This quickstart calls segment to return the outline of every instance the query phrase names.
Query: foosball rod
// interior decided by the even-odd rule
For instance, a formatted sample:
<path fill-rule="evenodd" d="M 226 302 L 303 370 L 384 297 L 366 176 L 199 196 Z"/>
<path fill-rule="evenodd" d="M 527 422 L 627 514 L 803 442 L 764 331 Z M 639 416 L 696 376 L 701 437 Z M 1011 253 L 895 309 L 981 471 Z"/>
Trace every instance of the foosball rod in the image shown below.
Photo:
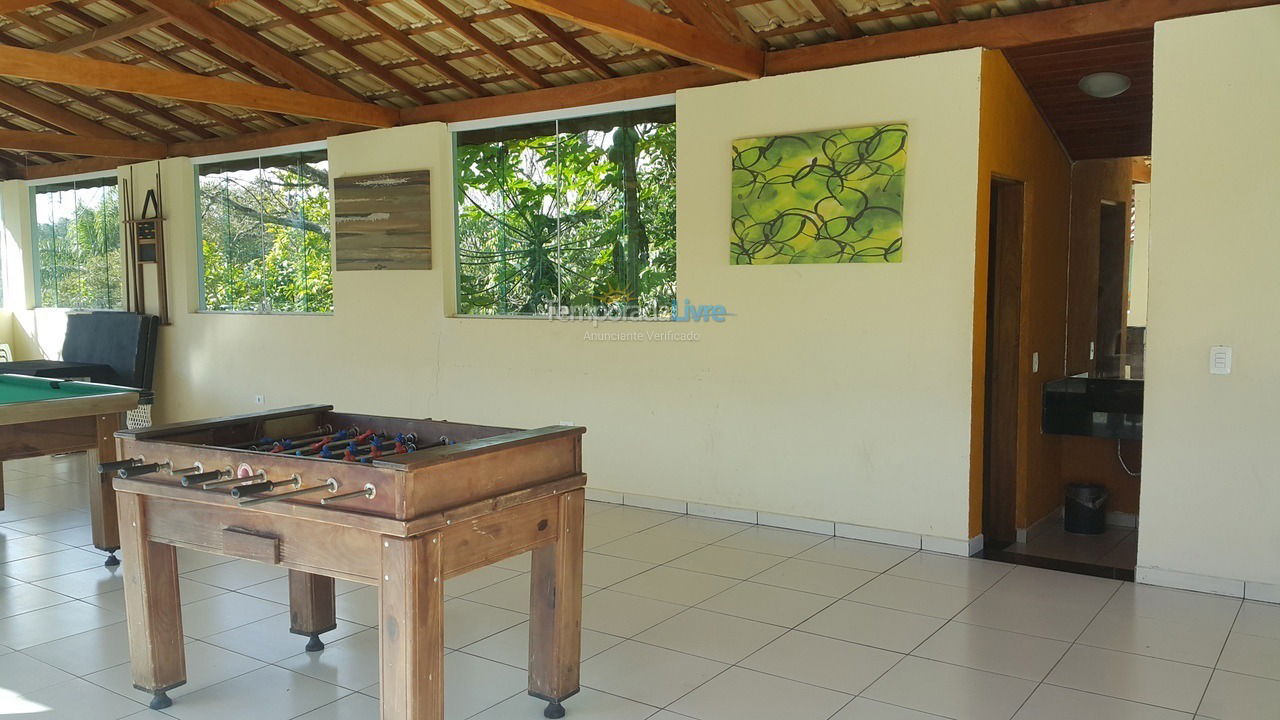
<path fill-rule="evenodd" d="M 359 498 L 373 499 L 376 495 L 376 487 L 371 483 L 367 483 L 362 490 L 321 498 L 320 503 L 323 505 Z"/>
<path fill-rule="evenodd" d="M 296 456 L 308 456 L 317 454 L 331 448 L 342 447 L 353 441 L 359 444 L 363 444 L 372 438 L 388 439 L 387 434 L 375 431 L 368 431 L 339 439 L 318 441 L 307 446 L 298 448 L 292 453 Z"/>
<path fill-rule="evenodd" d="M 402 435 L 398 435 L 394 438 L 379 436 L 372 438 L 367 442 L 361 442 L 354 440 L 330 444 L 313 452 L 301 450 L 294 454 L 298 457 L 323 457 L 326 451 L 333 452 L 352 449 L 352 443 L 356 444 L 354 449 L 358 451 L 372 448 L 375 444 L 392 443 L 414 444 L 417 438 L 415 434 Z M 324 458 L 328 460 L 337 458 Z"/>
<path fill-rule="evenodd" d="M 245 507 L 267 502 L 289 499 L 323 491 L 331 493 L 336 493 L 338 489 L 338 481 L 334 478 L 329 478 L 324 484 L 275 495 L 264 495 L 240 500 L 240 506 Z"/>
<path fill-rule="evenodd" d="M 234 486 L 231 489 L 230 493 L 232 497 L 238 499 L 249 496 L 271 491 L 279 487 L 291 485 L 296 489 L 301 487 L 301 479 L 299 475 L 294 475 L 290 478 L 285 480 L 273 481 L 266 481 Z"/>
<path fill-rule="evenodd" d="M 265 471 L 260 471 L 250 475 L 230 478 L 203 483 L 201 487 L 206 490 L 233 485 L 245 484 L 265 480 Z"/>
<path fill-rule="evenodd" d="M 392 447 L 379 448 L 375 451 L 373 445 L 358 447 L 354 449 L 348 448 L 341 457 L 325 458 L 353 462 L 357 461 L 366 462 L 384 456 L 402 454 L 414 451 L 418 448 L 415 443 L 407 439 L 402 441 L 397 439 Z"/>
<path fill-rule="evenodd" d="M 187 487 L 198 485 L 231 477 L 233 470 L 229 468 L 184 475 L 180 482 L 182 486 Z"/>
<path fill-rule="evenodd" d="M 340 442 L 362 436 L 359 427 L 353 426 L 338 431 L 324 434 L 295 438 L 287 438 L 274 441 L 269 448 L 265 445 L 255 446 L 254 450 L 278 453 L 304 449 L 318 444 L 322 445 L 334 442 Z"/>
<path fill-rule="evenodd" d="M 261 445 L 269 445 L 278 440 L 283 438 L 273 438 L 263 437 L 263 438 L 237 443 L 224 445 L 222 446 L 230 449 L 244 449 Z M 333 430 L 331 425 L 325 424 L 310 430 L 303 431 L 304 436 L 308 436 L 319 437 L 332 432 Z"/>

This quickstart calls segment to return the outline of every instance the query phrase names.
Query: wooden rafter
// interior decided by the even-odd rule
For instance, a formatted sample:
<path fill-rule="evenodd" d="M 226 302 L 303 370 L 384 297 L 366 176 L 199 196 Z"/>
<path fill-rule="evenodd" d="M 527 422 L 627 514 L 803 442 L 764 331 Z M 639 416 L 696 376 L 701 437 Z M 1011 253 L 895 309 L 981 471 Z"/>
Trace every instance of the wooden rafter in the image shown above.
<path fill-rule="evenodd" d="M 89 118 L 4 82 L 0 82 L 0 103 L 31 114 L 40 118 L 46 125 L 79 135 L 120 139 L 127 139 L 124 135 L 108 128 Z"/>
<path fill-rule="evenodd" d="M 160 127 L 145 117 L 146 111 L 140 108 L 126 112 L 111 106 L 102 99 L 90 95 L 80 90 L 63 86 L 55 86 L 54 90 L 77 102 L 102 114 L 103 117 L 108 117 L 136 128 L 164 142 L 170 143 L 180 141 L 179 137 Z"/>
<path fill-rule="evenodd" d="M 839 36 L 844 39 L 849 39 L 859 34 L 849 18 L 834 0 L 812 0 L 824 19 Z M 930 0 L 934 3 L 940 3 L 944 0 Z"/>
<path fill-rule="evenodd" d="M 297 91 L 254 85 L 221 79 L 69 56 L 53 56 L 37 51 L 4 46 L 0 51 L 0 74 L 43 82 L 53 82 L 195 102 L 201 102 L 262 110 L 377 127 L 388 127 L 396 124 L 398 113 L 392 109 L 368 103 L 349 101 Z"/>
<path fill-rule="evenodd" d="M 510 0 L 512 4 L 564 19 L 598 31 L 626 39 L 639 45 L 745 78 L 759 78 L 763 73 L 764 53 L 757 48 L 728 41 L 712 33 L 640 7 L 626 0 Z"/>
<path fill-rule="evenodd" d="M 491 55 L 500 63 L 537 88 L 546 88 L 552 85 L 543 76 L 516 57 L 467 20 L 450 9 L 438 0 L 414 0 L 439 19 L 444 24 Z"/>
<path fill-rule="evenodd" d="M 343 57 L 369 74 L 403 93 L 419 103 L 432 103 L 431 98 L 411 83 L 393 72 L 382 67 L 366 55 L 344 43 L 342 39 L 330 33 L 318 24 L 289 7 L 279 0 L 256 0 L 258 4 L 278 16 L 288 20 L 296 27 L 319 42 L 331 51 Z"/>
<path fill-rule="evenodd" d="M 439 58 L 429 52 L 406 33 L 355 0 L 334 0 L 339 7 L 360 19 L 377 31 L 388 38 L 404 51 L 475 96 L 485 96 L 491 94 L 484 86 L 456 69 L 445 60 Z"/>
<path fill-rule="evenodd" d="M 943 23 L 952 23 L 956 21 L 956 17 L 950 0 L 929 0 L 929 6 L 933 9 L 939 20 Z"/>
<path fill-rule="evenodd" d="M 166 13 L 174 22 L 212 42 L 221 44 L 247 61 L 278 77 L 291 87 L 317 95 L 349 100 L 355 97 L 350 91 L 292 58 L 276 47 L 266 44 L 226 18 L 189 0 L 147 0 L 148 4 Z"/>
<path fill-rule="evenodd" d="M 67 37 L 39 48 L 44 51 L 54 53 L 71 53 L 78 52 L 107 43 L 115 42 L 161 24 L 166 20 L 164 15 L 156 11 L 150 11 L 119 22 L 100 26 L 81 34 Z"/>
<path fill-rule="evenodd" d="M 45 4 L 48 0 L 0 0 L 0 13 L 18 12 Z"/>
<path fill-rule="evenodd" d="M 676 13 L 694 26 L 713 33 L 731 41 L 750 45 L 764 49 L 764 43 L 737 12 L 721 0 L 666 0 L 666 4 Z"/>
<path fill-rule="evenodd" d="M 3 129 L 0 133 L 0 148 L 28 151 L 53 152 L 63 154 L 129 158 L 140 159 L 160 159 L 167 156 L 168 149 L 165 144 L 103 138 L 99 137 L 86 137 L 40 132 L 29 132 Z"/>
<path fill-rule="evenodd" d="M 600 77 L 604 79 L 619 76 L 610 66 L 588 50 L 577 40 L 572 37 L 549 17 L 525 8 L 518 8 L 523 16 L 540 31 Z"/>

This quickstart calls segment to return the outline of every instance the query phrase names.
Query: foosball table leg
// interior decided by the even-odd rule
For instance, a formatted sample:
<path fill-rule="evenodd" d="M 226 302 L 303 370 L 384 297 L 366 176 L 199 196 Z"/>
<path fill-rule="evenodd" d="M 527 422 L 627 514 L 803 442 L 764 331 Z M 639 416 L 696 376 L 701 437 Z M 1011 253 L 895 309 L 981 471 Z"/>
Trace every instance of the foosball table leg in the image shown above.
<path fill-rule="evenodd" d="M 96 471 L 99 463 L 114 462 L 117 458 L 114 434 L 121 427 L 119 414 L 98 415 L 96 422 L 97 448 L 86 453 L 88 469 L 90 508 L 93 543 L 95 547 L 110 553 L 104 565 L 110 568 L 120 563 L 114 554 L 121 546 L 117 516 L 117 501 L 111 478 Z"/>
<path fill-rule="evenodd" d="M 325 647 L 319 636 L 336 628 L 336 612 L 335 583 L 333 578 L 291 569 L 289 573 L 289 588 L 291 632 L 295 634 L 310 636 L 305 649 L 308 652 L 319 652 Z"/>
<path fill-rule="evenodd" d="M 176 550 L 174 546 L 147 540 L 147 519 L 141 497 L 131 493 L 121 493 L 119 508 L 122 553 L 126 562 L 123 571 L 130 654 L 134 688 L 154 694 L 150 705 L 154 710 L 167 707 L 172 703 L 166 692 L 186 683 L 186 672 Z"/>
<path fill-rule="evenodd" d="M 444 608 L 442 546 L 439 532 L 408 538 L 383 536 L 381 558 L 382 580 L 380 594 L 380 674 L 381 720 L 444 720 L 443 669 L 444 647 L 443 618 Z"/>
<path fill-rule="evenodd" d="M 556 542 L 536 548 L 532 553 L 529 654 L 529 695 L 549 701 L 543 715 L 548 718 L 562 718 L 565 714 L 562 701 L 578 692 L 581 639 L 581 615 L 583 547 L 584 491 L 580 489 L 561 495 L 559 506 L 559 533 Z"/>

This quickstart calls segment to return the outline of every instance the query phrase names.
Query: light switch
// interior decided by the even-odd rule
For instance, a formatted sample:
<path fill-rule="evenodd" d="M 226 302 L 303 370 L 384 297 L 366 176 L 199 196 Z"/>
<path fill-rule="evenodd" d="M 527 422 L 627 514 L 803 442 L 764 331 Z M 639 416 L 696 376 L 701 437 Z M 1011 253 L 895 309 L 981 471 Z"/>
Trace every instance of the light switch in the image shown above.
<path fill-rule="evenodd" d="M 1209 370 L 1211 374 L 1220 375 L 1227 375 L 1231 373 L 1232 367 L 1232 347 L 1223 345 L 1211 346 L 1210 357 Z"/>

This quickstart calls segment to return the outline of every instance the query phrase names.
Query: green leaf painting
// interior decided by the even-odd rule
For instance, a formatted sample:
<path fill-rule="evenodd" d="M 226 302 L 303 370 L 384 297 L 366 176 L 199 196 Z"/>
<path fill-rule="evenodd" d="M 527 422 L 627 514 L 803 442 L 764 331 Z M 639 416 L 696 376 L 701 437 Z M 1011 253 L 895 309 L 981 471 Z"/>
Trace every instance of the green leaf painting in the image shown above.
<path fill-rule="evenodd" d="M 906 163 L 907 125 L 889 124 L 854 128 L 736 140 L 733 144 L 731 262 L 736 265 L 763 264 L 864 263 L 902 262 L 902 218 Z"/>

